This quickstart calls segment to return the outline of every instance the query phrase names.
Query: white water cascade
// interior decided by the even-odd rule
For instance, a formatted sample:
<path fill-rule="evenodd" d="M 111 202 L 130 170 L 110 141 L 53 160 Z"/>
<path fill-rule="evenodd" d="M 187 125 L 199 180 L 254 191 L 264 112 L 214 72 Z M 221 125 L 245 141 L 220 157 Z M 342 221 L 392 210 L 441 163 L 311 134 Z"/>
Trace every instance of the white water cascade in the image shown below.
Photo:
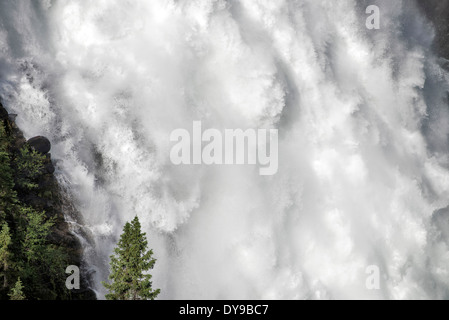
<path fill-rule="evenodd" d="M 56 162 L 58 180 L 70 190 L 87 232 L 93 237 L 92 247 L 86 248 L 85 259 L 93 272 L 95 289 L 100 299 L 106 294 L 100 282 L 107 280 L 109 258 L 125 223 L 138 215 L 157 261 L 153 273 L 153 287 L 162 289 L 159 299 L 437 299 L 449 297 L 449 122 L 447 98 L 448 78 L 430 49 L 434 30 L 411 1 L 297 0 L 153 0 L 71 0 L 5 0 L 0 2 L 0 96 L 9 113 L 18 113 L 17 123 L 27 136 L 46 135 L 52 142 L 52 157 Z M 279 170 L 275 176 L 260 176 L 257 167 L 245 165 L 216 166 L 196 165 L 173 165 L 170 161 L 170 133 L 177 128 L 191 128 L 194 120 L 210 128 L 276 128 L 279 132 Z M 373 31 L 365 27 L 367 5 L 376 3 L 381 11 L 381 28 Z M 374 291 L 366 286 L 368 266 L 377 266 L 380 272 L 380 288 Z"/>

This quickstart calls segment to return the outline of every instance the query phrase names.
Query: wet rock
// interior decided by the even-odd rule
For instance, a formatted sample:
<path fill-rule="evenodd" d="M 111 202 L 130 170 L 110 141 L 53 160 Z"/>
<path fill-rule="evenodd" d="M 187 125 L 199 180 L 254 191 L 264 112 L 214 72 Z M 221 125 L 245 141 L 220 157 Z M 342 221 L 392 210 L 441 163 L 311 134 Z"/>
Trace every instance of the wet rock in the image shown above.
<path fill-rule="evenodd" d="M 9 113 L 8 115 L 8 113 L 1 103 L 0 104 L 0 121 L 8 120 Z"/>
<path fill-rule="evenodd" d="M 49 140 L 45 137 L 41 136 L 37 136 L 37 137 L 32 138 L 27 141 L 28 143 L 33 149 L 42 154 L 45 154 L 49 152 L 51 148 L 51 144 Z"/>
<path fill-rule="evenodd" d="M 54 219 L 54 224 L 48 237 L 47 242 L 58 247 L 67 255 L 69 265 L 76 265 L 80 267 L 81 271 L 81 286 L 80 290 L 72 290 L 69 299 L 78 300 L 96 300 L 96 293 L 91 289 L 93 281 L 83 259 L 84 243 L 90 243 L 90 240 L 83 236 L 83 243 L 77 235 L 82 233 L 78 231 L 76 234 L 71 230 L 72 226 L 65 217 L 70 217 L 70 221 L 74 221 L 82 228 L 81 216 L 74 206 L 69 195 L 65 189 L 61 188 L 53 174 L 55 168 L 52 162 L 50 151 L 51 145 L 50 140 L 42 136 L 35 137 L 27 141 L 22 132 L 15 124 L 15 115 L 10 115 L 3 107 L 0 102 L 0 124 L 4 124 L 6 133 L 10 140 L 10 146 L 8 151 L 14 156 L 18 156 L 22 147 L 27 143 L 35 150 L 44 155 L 42 175 L 33 181 L 38 187 L 30 190 L 21 188 L 17 188 L 17 197 L 21 204 L 39 212 L 44 212 L 47 218 Z"/>
<path fill-rule="evenodd" d="M 17 114 L 10 114 L 9 113 L 8 118 L 10 122 L 15 122 L 16 118 L 17 118 Z"/>
<path fill-rule="evenodd" d="M 417 2 L 419 7 L 421 8 L 429 20 L 433 23 L 436 37 L 435 38 L 434 48 L 439 56 L 449 60 L 449 24 L 447 18 L 449 14 L 449 0 L 418 0 Z"/>
<path fill-rule="evenodd" d="M 44 168 L 46 173 L 53 174 L 55 172 L 55 168 L 51 161 L 49 163 L 45 164 Z"/>

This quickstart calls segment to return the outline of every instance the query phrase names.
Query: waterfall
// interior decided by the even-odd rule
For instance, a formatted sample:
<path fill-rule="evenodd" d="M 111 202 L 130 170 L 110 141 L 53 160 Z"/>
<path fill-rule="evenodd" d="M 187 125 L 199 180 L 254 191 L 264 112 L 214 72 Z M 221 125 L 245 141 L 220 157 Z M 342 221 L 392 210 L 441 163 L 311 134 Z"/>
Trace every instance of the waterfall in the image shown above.
<path fill-rule="evenodd" d="M 51 141 L 59 183 L 69 190 L 93 243 L 84 257 L 93 270 L 97 297 L 105 298 L 101 281 L 107 281 L 109 257 L 126 222 L 138 215 L 157 262 L 152 272 L 154 288 L 161 288 L 160 299 L 436 299 L 449 298 L 449 186 L 447 74 L 431 51 L 434 30 L 412 1 L 296 0 L 195 0 L 74 0 L 4 1 L 0 2 L 0 95 L 7 111 L 18 114 L 17 123 L 27 136 L 46 135 Z M 261 176 L 257 167 L 246 165 L 174 165 L 170 160 L 170 134 L 181 127 L 189 131 L 196 120 L 216 130 L 257 128 L 278 130 L 278 169 L 276 175 Z M 366 7 L 372 3 L 380 8 L 381 29 L 366 29 Z M 367 289 L 367 267 L 376 266 L 380 272 L 379 289 Z"/>

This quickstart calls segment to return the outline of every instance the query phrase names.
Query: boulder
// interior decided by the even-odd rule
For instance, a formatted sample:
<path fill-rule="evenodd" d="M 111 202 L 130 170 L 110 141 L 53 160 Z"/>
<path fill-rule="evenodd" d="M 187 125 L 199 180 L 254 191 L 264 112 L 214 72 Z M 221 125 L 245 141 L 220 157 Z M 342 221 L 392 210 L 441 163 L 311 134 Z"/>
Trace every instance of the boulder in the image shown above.
<path fill-rule="evenodd" d="M 28 143 L 33 149 L 42 154 L 45 154 L 49 152 L 51 148 L 51 144 L 49 140 L 45 137 L 41 136 L 37 136 L 37 137 L 32 138 L 27 141 Z"/>
<path fill-rule="evenodd" d="M 53 162 L 50 162 L 46 164 L 45 165 L 44 167 L 46 172 L 50 174 L 53 174 L 55 172 L 55 168 L 53 164 L 51 163 Z"/>

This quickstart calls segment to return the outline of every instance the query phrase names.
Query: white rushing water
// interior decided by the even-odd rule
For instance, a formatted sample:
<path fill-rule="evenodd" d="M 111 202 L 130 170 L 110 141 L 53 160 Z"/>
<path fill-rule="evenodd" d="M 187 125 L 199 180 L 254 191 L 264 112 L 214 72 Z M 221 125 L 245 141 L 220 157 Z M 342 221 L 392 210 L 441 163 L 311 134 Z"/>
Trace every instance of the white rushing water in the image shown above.
<path fill-rule="evenodd" d="M 194 0 L 93 0 L 51 1 L 3 0 L 0 4 L 0 94 L 9 112 L 19 114 L 17 122 L 27 137 L 46 135 L 52 142 L 52 157 L 56 161 L 58 178 L 70 191 L 94 242 L 92 248 L 86 248 L 85 260 L 92 269 L 99 299 L 106 293 L 99 282 L 107 280 L 108 259 L 126 221 L 138 215 L 158 263 L 152 271 L 154 288 L 162 288 L 161 299 L 392 299 L 449 298 L 449 200 L 447 79 L 430 50 L 434 31 L 410 1 L 292 0 Z M 279 170 L 274 176 L 260 176 L 257 168 L 250 166 L 174 166 L 170 161 L 170 133 L 177 128 L 191 128 L 194 120 L 210 128 L 275 128 L 279 130 Z M 367 30 L 365 8 L 372 3 L 381 8 L 381 30 Z M 368 265 L 380 268 L 380 290 L 369 290 L 366 285 Z"/>

